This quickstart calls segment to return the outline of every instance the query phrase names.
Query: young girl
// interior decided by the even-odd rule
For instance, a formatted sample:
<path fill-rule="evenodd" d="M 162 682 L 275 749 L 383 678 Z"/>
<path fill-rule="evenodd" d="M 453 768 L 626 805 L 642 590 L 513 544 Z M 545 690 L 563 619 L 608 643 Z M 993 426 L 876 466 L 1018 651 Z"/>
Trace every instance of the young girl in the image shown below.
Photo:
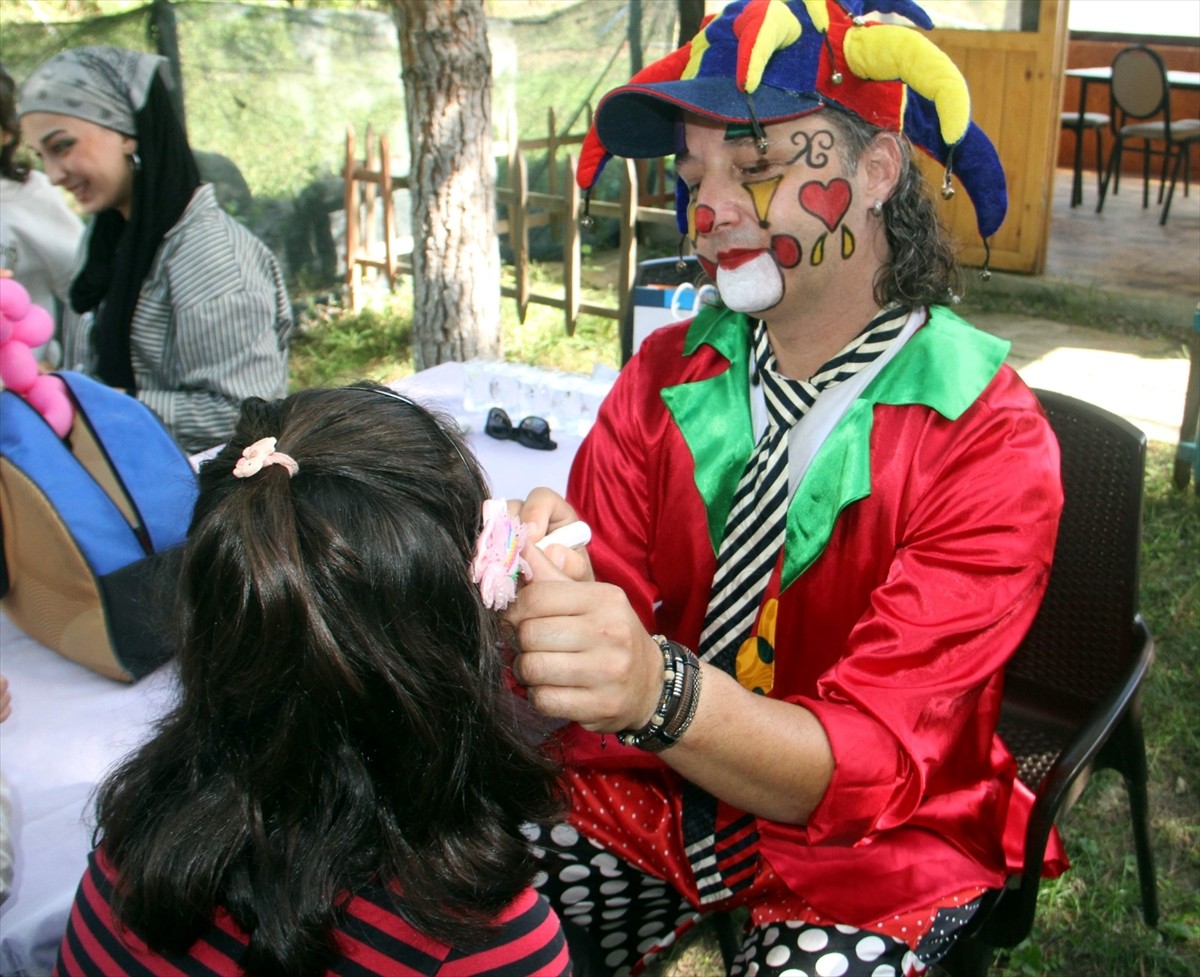
<path fill-rule="evenodd" d="M 62 51 L 37 68 L 22 87 L 19 107 L 24 140 L 39 153 L 48 179 L 72 193 L 80 210 L 90 216 L 83 259 L 70 288 L 71 306 L 81 317 L 76 329 L 65 330 L 63 365 L 135 394 L 155 412 L 187 451 L 199 451 L 228 440 L 242 399 L 251 396 L 278 398 L 286 392 L 288 338 L 293 324 L 290 303 L 276 259 L 260 241 L 219 207 L 212 184 L 203 184 L 184 130 L 173 109 L 163 57 L 110 47 L 85 47 Z"/>
<path fill-rule="evenodd" d="M 66 974 L 428 974 L 567 975 L 570 969 L 559 920 L 530 886 L 537 866 L 521 827 L 553 818 L 558 808 L 554 764 L 535 745 L 504 683 L 497 618 L 476 587 L 475 554 L 486 493 L 484 476 L 458 436 L 422 409 L 385 388 L 363 384 L 340 389 L 307 390 L 275 403 L 247 400 L 231 443 L 201 468 L 199 497 L 183 553 L 177 605 L 181 698 L 150 741 L 126 760 L 100 787 L 94 850 L 61 945 L 57 971 Z"/>

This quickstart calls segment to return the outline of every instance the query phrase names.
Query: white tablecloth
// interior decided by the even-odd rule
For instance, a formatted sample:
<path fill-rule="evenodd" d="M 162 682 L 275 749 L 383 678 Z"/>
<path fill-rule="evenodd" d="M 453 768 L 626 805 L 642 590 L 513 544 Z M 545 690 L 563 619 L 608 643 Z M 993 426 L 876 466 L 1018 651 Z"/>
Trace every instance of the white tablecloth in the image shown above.
<path fill-rule="evenodd" d="M 91 794 L 104 773 L 150 733 L 153 722 L 169 708 L 175 693 L 175 671 L 169 664 L 135 685 L 124 685 L 99 676 L 39 645 L 0 613 L 0 671 L 8 677 L 13 698 L 12 716 L 0 728 L 0 768 L 11 787 L 14 808 L 15 876 L 12 894 L 0 909 L 0 974 L 7 976 L 49 974 L 68 913 L 91 846 Z M 460 418 L 471 427 L 468 440 L 489 477 L 494 495 L 521 499 L 533 488 L 542 484 L 562 492 L 580 437 L 554 431 L 555 451 L 534 451 L 511 441 L 498 441 L 482 434 L 485 415 L 462 410 L 464 370 L 460 364 L 443 364 L 394 385 L 414 399 Z"/>

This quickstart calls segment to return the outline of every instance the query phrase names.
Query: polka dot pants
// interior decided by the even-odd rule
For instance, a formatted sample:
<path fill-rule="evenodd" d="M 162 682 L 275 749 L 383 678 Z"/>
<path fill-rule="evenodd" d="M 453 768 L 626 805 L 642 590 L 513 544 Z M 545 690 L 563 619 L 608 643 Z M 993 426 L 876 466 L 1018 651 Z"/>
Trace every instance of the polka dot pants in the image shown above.
<path fill-rule="evenodd" d="M 568 825 L 561 824 L 544 831 L 530 825 L 526 830 L 545 866 L 534 882 L 564 920 L 588 932 L 613 977 L 636 975 L 702 918 L 672 887 L 600 848 Z M 844 925 L 828 926 L 797 922 L 773 922 L 752 927 L 742 935 L 742 944 L 730 971 L 730 977 L 920 977 L 949 951 L 958 929 L 970 919 L 978 905 L 977 901 L 960 908 L 939 911 L 932 927 L 914 950 L 898 939 Z"/>

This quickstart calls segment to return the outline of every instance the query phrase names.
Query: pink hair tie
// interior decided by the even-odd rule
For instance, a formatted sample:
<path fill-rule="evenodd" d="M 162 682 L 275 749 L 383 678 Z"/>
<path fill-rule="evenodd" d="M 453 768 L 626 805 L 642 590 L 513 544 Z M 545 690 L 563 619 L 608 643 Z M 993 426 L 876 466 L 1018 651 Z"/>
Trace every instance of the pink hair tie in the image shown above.
<path fill-rule="evenodd" d="M 519 576 L 532 577 L 532 570 L 527 561 L 520 555 L 527 538 L 525 525 L 509 514 L 506 499 L 494 498 L 483 503 L 483 527 L 477 541 L 475 555 L 471 565 L 472 578 L 478 586 L 485 605 L 494 610 L 503 610 L 515 598 Z"/>
<path fill-rule="evenodd" d="M 273 437 L 267 437 L 255 442 L 244 449 L 232 472 L 234 477 L 241 478 L 249 477 L 259 472 L 262 468 L 275 464 L 282 465 L 292 478 L 298 471 L 298 465 L 294 459 L 286 454 L 275 450 L 277 439 Z"/>

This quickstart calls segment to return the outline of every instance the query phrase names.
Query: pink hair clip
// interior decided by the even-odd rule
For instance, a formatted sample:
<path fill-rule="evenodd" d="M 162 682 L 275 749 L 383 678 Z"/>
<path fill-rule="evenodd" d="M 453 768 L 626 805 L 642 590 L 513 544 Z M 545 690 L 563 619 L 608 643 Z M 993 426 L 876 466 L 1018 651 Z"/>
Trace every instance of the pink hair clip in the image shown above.
<path fill-rule="evenodd" d="M 518 579 L 522 575 L 528 578 L 533 574 L 529 564 L 521 555 L 527 537 L 525 525 L 509 514 L 506 499 L 494 498 L 483 503 L 483 527 L 477 541 L 475 555 L 471 565 L 472 578 L 479 588 L 484 604 L 494 610 L 503 610 L 515 598 Z"/>
<path fill-rule="evenodd" d="M 286 454 L 275 450 L 277 439 L 273 437 L 266 437 L 255 442 L 244 449 L 232 472 L 234 477 L 241 478 L 249 477 L 259 472 L 262 468 L 275 464 L 282 465 L 288 472 L 290 478 L 298 472 L 298 464 L 293 458 Z"/>

